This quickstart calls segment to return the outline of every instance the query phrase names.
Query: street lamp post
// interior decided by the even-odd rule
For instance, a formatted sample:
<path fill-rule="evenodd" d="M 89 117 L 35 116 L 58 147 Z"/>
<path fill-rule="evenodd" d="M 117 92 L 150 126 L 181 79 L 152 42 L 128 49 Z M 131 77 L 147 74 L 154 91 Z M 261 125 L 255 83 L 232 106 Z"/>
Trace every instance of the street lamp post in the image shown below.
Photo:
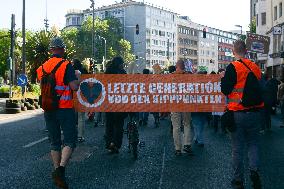
<path fill-rule="evenodd" d="M 240 25 L 235 25 L 235 27 L 241 28 L 241 36 L 242 34 L 242 26 Z"/>
<path fill-rule="evenodd" d="M 22 69 L 23 74 L 26 74 L 26 52 L 25 54 L 26 48 L 26 39 L 25 24 L 25 0 L 23 0 L 23 7 L 22 22 L 22 36 L 23 40 L 22 51 L 22 61 L 23 71 Z"/>
<path fill-rule="evenodd" d="M 95 59 L 95 40 L 94 36 L 95 30 L 95 23 L 94 25 L 95 18 L 94 11 L 95 13 L 94 7 L 95 5 L 94 0 L 90 0 L 92 4 L 91 3 L 92 13 L 92 22 L 93 20 L 92 25 L 92 49 L 93 59 Z"/>

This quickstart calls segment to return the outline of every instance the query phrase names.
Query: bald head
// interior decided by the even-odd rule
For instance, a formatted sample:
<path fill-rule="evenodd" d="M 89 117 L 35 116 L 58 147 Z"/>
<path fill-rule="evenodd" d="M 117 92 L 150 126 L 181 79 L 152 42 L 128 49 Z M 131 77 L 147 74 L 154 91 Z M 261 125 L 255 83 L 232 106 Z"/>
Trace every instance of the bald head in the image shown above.
<path fill-rule="evenodd" d="M 176 64 L 176 71 L 184 71 L 185 69 L 185 64 L 183 60 L 178 60 Z"/>

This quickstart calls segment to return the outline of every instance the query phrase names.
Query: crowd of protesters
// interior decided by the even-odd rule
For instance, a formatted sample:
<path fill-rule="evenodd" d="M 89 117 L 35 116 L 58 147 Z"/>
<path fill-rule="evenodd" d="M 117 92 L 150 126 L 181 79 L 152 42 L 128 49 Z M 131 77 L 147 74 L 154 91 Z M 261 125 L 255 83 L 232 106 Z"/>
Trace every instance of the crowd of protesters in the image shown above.
<path fill-rule="evenodd" d="M 243 150 L 245 144 L 248 144 L 248 151 L 250 175 L 254 189 L 260 189 L 261 185 L 259 171 L 259 165 L 258 146 L 259 134 L 271 130 L 271 118 L 270 116 L 273 112 L 273 108 L 280 104 L 282 116 L 284 120 L 284 80 L 279 81 L 264 74 L 262 76 L 260 71 L 256 64 L 245 58 L 246 50 L 244 42 L 240 41 L 236 41 L 234 45 L 234 54 L 237 60 L 230 64 L 226 70 L 221 69 L 216 73 L 222 75 L 222 79 L 221 84 L 222 92 L 227 98 L 227 109 L 234 111 L 235 119 L 236 131 L 229 134 L 231 135 L 234 176 L 232 182 L 232 187 L 238 189 L 244 188 L 243 183 L 244 179 Z M 55 169 L 52 174 L 53 180 L 58 187 L 65 188 L 69 188 L 65 179 L 65 168 L 76 146 L 76 142 L 85 142 L 84 130 L 86 118 L 95 122 L 95 128 L 100 123 L 105 126 L 105 147 L 111 154 L 117 154 L 122 145 L 125 119 L 130 115 L 124 112 L 90 113 L 75 112 L 69 102 L 69 98 L 60 100 L 59 110 L 55 112 L 45 112 L 45 118 L 51 144 L 51 154 Z M 206 125 L 212 125 L 215 132 L 218 132 L 221 118 L 224 112 L 182 112 L 160 113 L 141 112 L 139 113 L 132 113 L 130 117 L 136 117 L 139 126 L 145 126 L 149 125 L 149 116 L 153 113 L 155 126 L 158 127 L 160 118 L 168 119 L 171 123 L 174 146 L 176 156 L 180 156 L 183 154 L 194 155 L 192 145 L 196 145 L 201 148 L 205 148 L 204 131 Z M 263 104 L 254 107 L 246 108 L 233 101 L 235 96 L 242 95 L 240 91 L 236 92 L 237 86 L 244 89 L 244 75 L 239 75 L 240 71 L 248 73 L 248 70 L 241 66 L 242 63 L 249 67 L 256 76 L 262 86 Z M 79 81 L 82 74 L 91 73 L 84 68 L 79 60 L 74 59 L 71 64 L 66 63 L 64 69 L 59 69 L 61 80 L 57 85 L 61 85 L 67 88 L 63 90 L 77 90 L 79 86 Z M 54 55 L 38 69 L 38 78 L 40 81 L 42 70 L 51 71 L 58 61 L 64 60 L 63 57 L 65 46 L 63 42 L 60 38 L 55 38 L 51 43 L 51 51 Z M 127 74 L 124 68 L 124 60 L 120 57 L 115 57 L 106 64 L 104 74 Z M 184 60 L 178 60 L 175 66 L 169 66 L 167 74 L 187 74 L 207 74 L 207 71 L 199 71 L 187 70 Z M 64 140 L 63 149 L 61 149 L 61 129 L 63 130 Z M 228 134 L 227 128 L 221 127 L 221 133 Z M 150 70 L 144 69 L 142 74 L 151 74 Z M 74 128 L 76 123 L 77 129 Z M 209 74 L 217 74 L 213 72 Z"/>

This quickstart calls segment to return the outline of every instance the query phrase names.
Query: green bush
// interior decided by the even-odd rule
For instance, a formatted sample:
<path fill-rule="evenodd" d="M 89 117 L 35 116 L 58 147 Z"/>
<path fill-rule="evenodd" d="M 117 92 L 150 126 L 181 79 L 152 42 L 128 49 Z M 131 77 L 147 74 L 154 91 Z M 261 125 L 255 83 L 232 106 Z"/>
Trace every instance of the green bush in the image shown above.
<path fill-rule="evenodd" d="M 16 94 L 22 94 L 22 88 L 19 86 L 13 86 L 12 89 L 13 93 Z"/>
<path fill-rule="evenodd" d="M 0 89 L 0 93 L 9 93 L 9 88 L 11 88 L 7 85 L 3 85 L 5 86 L 1 86 Z"/>
<path fill-rule="evenodd" d="M 40 85 L 36 84 L 31 84 L 30 87 L 30 93 L 31 91 L 34 95 L 39 96 L 40 96 L 41 92 Z"/>

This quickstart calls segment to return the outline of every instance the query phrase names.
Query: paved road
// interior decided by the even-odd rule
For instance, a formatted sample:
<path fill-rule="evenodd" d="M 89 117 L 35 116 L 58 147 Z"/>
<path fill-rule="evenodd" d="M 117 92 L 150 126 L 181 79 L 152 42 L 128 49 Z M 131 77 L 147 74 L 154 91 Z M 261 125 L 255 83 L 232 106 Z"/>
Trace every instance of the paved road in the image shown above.
<path fill-rule="evenodd" d="M 141 140 L 145 142 L 145 147 L 140 148 L 140 153 L 138 161 L 134 161 L 131 156 L 127 153 L 126 140 L 124 140 L 124 145 L 119 155 L 110 155 L 105 151 L 103 139 L 104 127 L 93 128 L 89 122 L 86 129 L 86 142 L 78 146 L 67 170 L 67 174 L 71 189 L 123 189 L 127 188 L 148 189 L 226 189 L 230 188 L 229 182 L 231 178 L 231 155 L 229 135 L 215 134 L 211 128 L 207 128 L 205 134 L 205 148 L 201 149 L 195 146 L 194 147 L 195 156 L 192 157 L 184 155 L 180 157 L 175 157 L 172 138 L 170 132 L 169 123 L 166 119 L 159 128 L 147 127 L 140 128 L 140 132 Z M 31 115 L 27 115 L 17 119 L 14 117 L 10 119 L 0 120 L 0 189 L 55 189 L 51 181 L 51 175 L 52 165 L 48 155 L 49 147 L 48 140 L 46 139 L 47 133 L 44 132 L 44 122 L 42 114 L 35 114 Z M 271 133 L 267 133 L 262 136 L 262 148 L 261 155 L 263 164 L 262 169 L 264 189 L 284 189 L 284 129 L 279 128 L 279 117 L 274 117 L 273 122 L 273 128 Z M 246 181 L 246 188 L 250 189 L 250 183 L 248 179 Z M 152 118 L 149 125 L 152 125 Z"/>

